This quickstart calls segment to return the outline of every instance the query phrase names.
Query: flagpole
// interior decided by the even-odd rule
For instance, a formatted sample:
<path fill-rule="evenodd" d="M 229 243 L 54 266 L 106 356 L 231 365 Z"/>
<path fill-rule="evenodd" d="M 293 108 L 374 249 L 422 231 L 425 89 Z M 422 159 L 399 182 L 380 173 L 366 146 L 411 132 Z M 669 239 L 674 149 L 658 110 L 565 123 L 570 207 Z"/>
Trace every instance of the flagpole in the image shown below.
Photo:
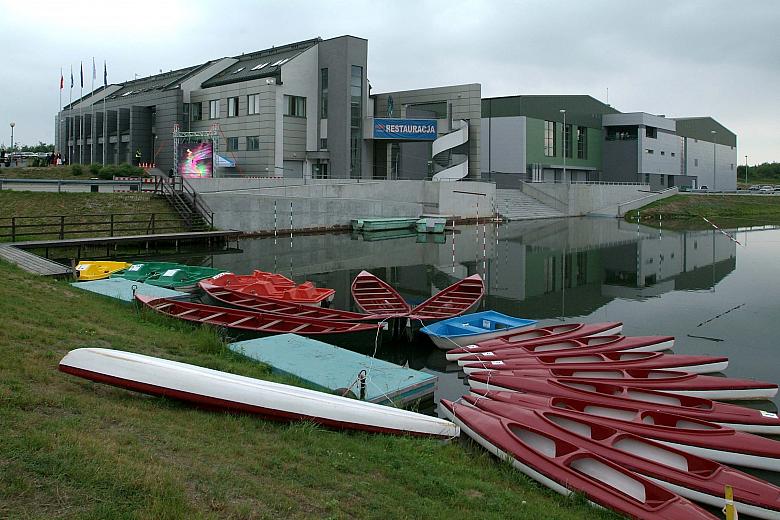
<path fill-rule="evenodd" d="M 72 164 L 75 145 L 76 145 L 75 134 L 75 121 L 73 117 L 72 108 L 73 73 L 71 63 L 70 74 L 70 81 L 69 102 L 70 126 L 70 136 L 73 140 L 73 147 L 68 146 L 68 164 Z"/>
<path fill-rule="evenodd" d="M 96 142 L 95 133 L 96 127 L 94 117 L 94 105 L 93 101 L 94 93 L 94 85 L 96 73 L 95 66 L 94 55 L 92 58 L 92 82 L 91 89 L 92 91 L 90 97 L 91 113 L 90 134 L 92 138 L 92 144 L 90 147 L 90 163 L 94 163 L 95 148 Z"/>
<path fill-rule="evenodd" d="M 104 59 L 104 81 L 103 104 L 103 165 L 106 165 L 107 157 L 107 153 L 109 142 L 109 137 L 107 133 L 107 129 L 108 127 L 107 123 L 108 117 L 106 109 L 107 89 L 107 73 L 106 62 Z"/>
<path fill-rule="evenodd" d="M 64 85 L 64 81 L 63 70 L 61 66 L 61 74 L 59 86 L 59 108 L 57 116 L 57 133 L 59 137 L 58 141 L 55 145 L 55 152 L 60 148 L 62 133 L 62 123 L 61 119 L 62 115 L 62 92 Z M 55 163 L 56 166 L 56 160 Z"/>
<path fill-rule="evenodd" d="M 79 163 L 83 165 L 83 156 L 85 139 L 84 138 L 84 131 L 83 108 L 82 104 L 83 96 L 83 61 L 80 64 L 80 95 L 79 100 L 80 108 L 79 112 L 80 116 L 80 136 L 82 140 L 82 144 L 79 149 Z"/>

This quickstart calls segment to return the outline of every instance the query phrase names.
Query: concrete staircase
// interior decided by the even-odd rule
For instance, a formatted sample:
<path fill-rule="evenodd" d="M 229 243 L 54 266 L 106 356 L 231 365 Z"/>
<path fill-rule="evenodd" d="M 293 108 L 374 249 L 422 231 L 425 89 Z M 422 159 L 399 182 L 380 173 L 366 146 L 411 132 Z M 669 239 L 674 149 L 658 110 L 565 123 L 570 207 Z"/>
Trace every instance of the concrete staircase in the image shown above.
<path fill-rule="evenodd" d="M 519 220 L 555 218 L 565 217 L 565 214 L 549 206 L 548 206 L 518 190 L 512 189 L 496 189 L 496 211 L 506 220 L 514 221 Z"/>

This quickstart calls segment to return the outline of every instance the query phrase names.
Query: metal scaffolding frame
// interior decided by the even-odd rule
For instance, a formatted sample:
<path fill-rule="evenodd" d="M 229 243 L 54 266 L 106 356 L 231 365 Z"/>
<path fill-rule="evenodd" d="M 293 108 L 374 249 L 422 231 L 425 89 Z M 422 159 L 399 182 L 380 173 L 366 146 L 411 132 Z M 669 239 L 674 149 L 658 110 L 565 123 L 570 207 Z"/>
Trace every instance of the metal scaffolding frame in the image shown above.
<path fill-rule="evenodd" d="M 182 143 L 195 139 L 203 140 L 207 139 L 212 141 L 212 165 L 216 164 L 215 160 L 215 156 L 219 146 L 219 125 L 215 123 L 210 126 L 209 130 L 199 131 L 180 131 L 180 126 L 175 123 L 172 135 L 174 143 L 173 153 L 174 165 L 174 176 L 178 176 L 179 154 L 179 148 Z M 212 174 L 214 177 L 217 169 L 213 166 Z"/>

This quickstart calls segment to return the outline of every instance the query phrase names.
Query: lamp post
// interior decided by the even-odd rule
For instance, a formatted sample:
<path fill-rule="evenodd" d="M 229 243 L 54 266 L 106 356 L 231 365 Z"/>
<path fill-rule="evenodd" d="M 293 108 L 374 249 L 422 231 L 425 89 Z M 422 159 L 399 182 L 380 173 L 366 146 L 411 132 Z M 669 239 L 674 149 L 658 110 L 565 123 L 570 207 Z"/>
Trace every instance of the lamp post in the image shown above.
<path fill-rule="evenodd" d="M 563 126 L 562 130 L 563 144 L 563 181 L 566 182 L 566 143 L 567 139 L 566 138 L 566 110 L 561 108 L 559 112 L 563 114 Z"/>
<path fill-rule="evenodd" d="M 716 137 L 717 131 L 713 130 L 711 132 L 713 139 L 713 191 L 717 190 L 716 169 Z"/>
<path fill-rule="evenodd" d="M 11 136 L 11 150 L 13 153 L 14 149 L 14 132 L 15 122 L 10 122 Z"/>
<path fill-rule="evenodd" d="M 748 157 L 749 156 L 745 155 L 745 161 L 746 159 L 745 166 L 745 183 L 747 186 L 748 182 Z"/>

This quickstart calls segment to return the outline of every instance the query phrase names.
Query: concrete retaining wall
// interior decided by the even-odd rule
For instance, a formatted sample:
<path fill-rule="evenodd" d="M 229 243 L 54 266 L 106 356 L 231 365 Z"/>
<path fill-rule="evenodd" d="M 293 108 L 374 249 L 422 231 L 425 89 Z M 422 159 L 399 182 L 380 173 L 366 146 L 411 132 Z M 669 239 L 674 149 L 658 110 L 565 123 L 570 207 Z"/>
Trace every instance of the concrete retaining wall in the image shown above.
<path fill-rule="evenodd" d="M 641 184 L 584 184 L 532 183 L 533 188 L 547 194 L 552 198 L 568 203 L 566 208 L 568 216 L 581 216 L 586 215 L 619 217 L 619 205 L 648 195 L 650 191 L 649 185 Z"/>

